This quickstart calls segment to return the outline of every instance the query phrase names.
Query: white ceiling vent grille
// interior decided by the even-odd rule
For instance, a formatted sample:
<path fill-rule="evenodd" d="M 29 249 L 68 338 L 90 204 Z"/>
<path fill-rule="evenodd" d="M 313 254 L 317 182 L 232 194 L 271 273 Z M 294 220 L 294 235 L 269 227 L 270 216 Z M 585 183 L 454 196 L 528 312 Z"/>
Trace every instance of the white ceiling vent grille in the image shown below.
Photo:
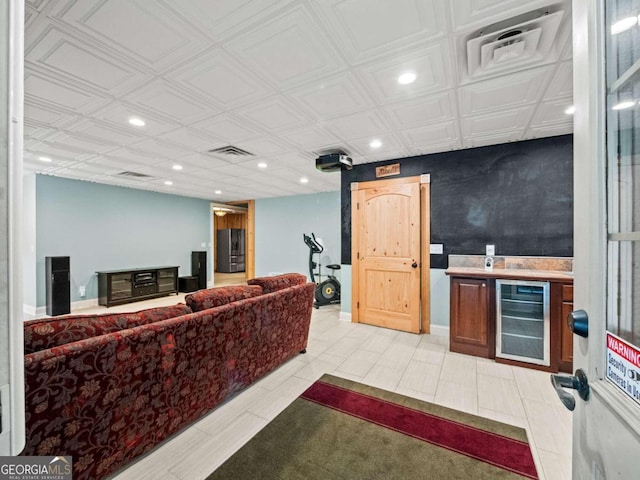
<path fill-rule="evenodd" d="M 238 147 L 233 146 L 231 145 L 226 146 L 214 149 L 208 151 L 208 153 L 220 156 L 237 157 L 244 157 L 253 156 L 253 154 Z"/>
<path fill-rule="evenodd" d="M 565 12 L 561 6 L 552 6 L 537 10 L 494 24 L 474 33 L 466 40 L 467 71 L 470 79 L 516 70 L 543 62 L 555 60 L 555 58 L 549 58 L 553 52 L 554 43 Z"/>
<path fill-rule="evenodd" d="M 124 171 L 117 174 L 119 176 L 123 176 L 137 178 L 151 178 L 151 176 L 146 174 L 139 173 L 131 171 Z"/>

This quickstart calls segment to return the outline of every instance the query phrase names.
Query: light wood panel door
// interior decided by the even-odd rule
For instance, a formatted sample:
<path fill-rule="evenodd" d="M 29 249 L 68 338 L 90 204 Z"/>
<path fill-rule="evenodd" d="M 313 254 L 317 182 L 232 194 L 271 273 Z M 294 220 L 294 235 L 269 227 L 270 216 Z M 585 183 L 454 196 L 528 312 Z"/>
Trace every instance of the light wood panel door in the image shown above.
<path fill-rule="evenodd" d="M 352 184 L 352 260 L 354 273 L 352 321 L 416 333 L 420 333 L 421 295 L 421 211 L 420 177 Z"/>

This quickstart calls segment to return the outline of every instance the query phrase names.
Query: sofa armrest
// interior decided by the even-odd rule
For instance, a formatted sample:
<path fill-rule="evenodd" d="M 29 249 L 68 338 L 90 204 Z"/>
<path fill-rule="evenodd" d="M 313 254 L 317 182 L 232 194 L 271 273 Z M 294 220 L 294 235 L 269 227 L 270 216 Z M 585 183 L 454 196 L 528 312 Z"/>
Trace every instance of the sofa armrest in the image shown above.
<path fill-rule="evenodd" d="M 297 273 L 287 273 L 280 275 L 254 278 L 247 281 L 248 285 L 258 285 L 262 287 L 264 293 L 270 293 L 293 286 L 307 283 L 307 278 L 305 275 Z"/>
<path fill-rule="evenodd" d="M 190 308 L 195 312 L 217 307 L 240 300 L 254 297 L 263 294 L 263 289 L 258 285 L 238 285 L 236 286 L 217 287 L 198 291 L 185 297 L 185 301 Z"/>

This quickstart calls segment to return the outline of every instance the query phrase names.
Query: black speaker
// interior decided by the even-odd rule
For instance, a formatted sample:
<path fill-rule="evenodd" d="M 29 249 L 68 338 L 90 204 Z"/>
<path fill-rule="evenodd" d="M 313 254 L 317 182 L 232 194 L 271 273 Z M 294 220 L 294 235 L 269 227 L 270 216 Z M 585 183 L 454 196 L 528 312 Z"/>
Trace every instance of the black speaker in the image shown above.
<path fill-rule="evenodd" d="M 66 256 L 59 256 L 55 257 L 45 257 L 46 263 L 46 311 L 47 315 L 52 316 L 62 315 L 70 313 L 70 257 Z"/>
<path fill-rule="evenodd" d="M 198 290 L 207 288 L 207 251 L 192 251 L 191 275 L 198 278 Z"/>

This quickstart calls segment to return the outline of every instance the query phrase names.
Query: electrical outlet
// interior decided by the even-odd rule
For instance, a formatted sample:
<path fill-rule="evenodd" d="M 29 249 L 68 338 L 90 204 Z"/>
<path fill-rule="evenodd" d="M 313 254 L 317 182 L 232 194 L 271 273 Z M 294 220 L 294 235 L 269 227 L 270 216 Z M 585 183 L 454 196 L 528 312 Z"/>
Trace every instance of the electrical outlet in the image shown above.
<path fill-rule="evenodd" d="M 486 245 L 486 256 L 494 256 L 495 254 L 495 245 Z"/>
<path fill-rule="evenodd" d="M 80 286 L 79 289 L 79 293 L 80 297 L 85 297 L 86 293 L 86 287 L 84 286 Z"/>

